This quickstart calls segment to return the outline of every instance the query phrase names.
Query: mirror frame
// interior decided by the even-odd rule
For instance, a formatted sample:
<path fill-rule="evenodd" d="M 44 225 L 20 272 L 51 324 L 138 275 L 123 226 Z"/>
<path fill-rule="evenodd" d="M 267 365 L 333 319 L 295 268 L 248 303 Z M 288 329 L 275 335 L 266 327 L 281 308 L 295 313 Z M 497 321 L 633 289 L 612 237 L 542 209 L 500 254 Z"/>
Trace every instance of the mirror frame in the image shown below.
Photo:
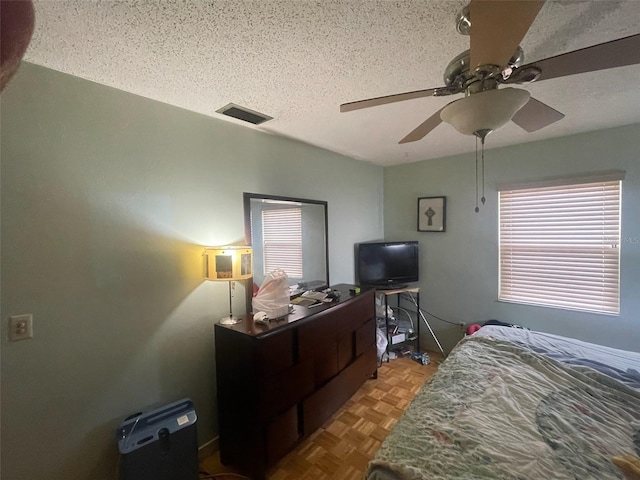
<path fill-rule="evenodd" d="M 280 201 L 284 201 L 320 205 L 324 207 L 325 260 L 326 282 L 327 287 L 330 285 L 329 280 L 329 251 L 328 220 L 328 201 L 307 199 L 291 197 L 272 195 L 243 192 L 244 219 L 245 239 L 245 245 L 251 245 L 251 200 L 260 199 Z M 251 300 L 253 293 L 253 275 L 247 282 L 247 311 L 251 311 Z"/>

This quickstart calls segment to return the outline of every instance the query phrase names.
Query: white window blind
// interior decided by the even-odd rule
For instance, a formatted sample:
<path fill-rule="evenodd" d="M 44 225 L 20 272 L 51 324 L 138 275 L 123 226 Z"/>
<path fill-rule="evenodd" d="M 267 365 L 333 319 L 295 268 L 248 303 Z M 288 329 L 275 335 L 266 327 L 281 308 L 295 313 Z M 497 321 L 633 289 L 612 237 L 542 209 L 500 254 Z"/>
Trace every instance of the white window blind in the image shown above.
<path fill-rule="evenodd" d="M 565 185 L 558 185 L 557 181 L 545 186 L 540 184 L 530 188 L 502 189 L 499 193 L 499 207 L 500 275 L 499 300 L 613 314 L 619 314 L 620 202 L 622 177 L 597 181 L 590 179 L 587 184 L 568 180 Z"/>
<path fill-rule="evenodd" d="M 276 269 L 283 269 L 289 277 L 302 278 L 303 274 L 302 247 L 302 210 L 298 207 L 293 208 L 281 208 L 262 210 L 264 256 L 264 274 Z"/>

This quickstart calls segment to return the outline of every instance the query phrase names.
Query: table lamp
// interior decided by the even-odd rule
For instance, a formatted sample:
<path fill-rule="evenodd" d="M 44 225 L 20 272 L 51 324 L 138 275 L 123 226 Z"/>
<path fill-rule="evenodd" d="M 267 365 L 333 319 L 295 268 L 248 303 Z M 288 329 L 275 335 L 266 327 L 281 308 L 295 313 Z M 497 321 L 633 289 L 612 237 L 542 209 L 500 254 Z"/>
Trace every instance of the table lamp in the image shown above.
<path fill-rule="evenodd" d="M 242 318 L 234 316 L 232 310 L 232 282 L 249 278 L 252 276 L 252 248 L 249 246 L 223 246 L 221 247 L 206 247 L 204 250 L 205 278 L 214 281 L 227 281 L 229 284 L 229 316 L 220 320 L 220 323 L 226 325 L 233 325 L 242 321 Z"/>

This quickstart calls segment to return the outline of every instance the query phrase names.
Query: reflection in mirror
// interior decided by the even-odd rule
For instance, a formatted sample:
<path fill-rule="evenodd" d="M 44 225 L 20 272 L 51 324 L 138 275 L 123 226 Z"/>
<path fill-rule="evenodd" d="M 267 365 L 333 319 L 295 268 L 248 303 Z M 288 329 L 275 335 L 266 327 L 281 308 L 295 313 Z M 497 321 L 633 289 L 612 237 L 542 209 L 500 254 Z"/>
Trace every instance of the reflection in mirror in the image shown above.
<path fill-rule="evenodd" d="M 254 265 L 254 274 L 253 281 L 257 286 L 261 285 L 267 273 L 279 268 L 286 272 L 293 294 L 309 289 L 323 288 L 329 285 L 328 272 L 327 202 L 321 201 L 248 193 L 244 193 L 245 231 L 245 241 L 253 247 Z"/>

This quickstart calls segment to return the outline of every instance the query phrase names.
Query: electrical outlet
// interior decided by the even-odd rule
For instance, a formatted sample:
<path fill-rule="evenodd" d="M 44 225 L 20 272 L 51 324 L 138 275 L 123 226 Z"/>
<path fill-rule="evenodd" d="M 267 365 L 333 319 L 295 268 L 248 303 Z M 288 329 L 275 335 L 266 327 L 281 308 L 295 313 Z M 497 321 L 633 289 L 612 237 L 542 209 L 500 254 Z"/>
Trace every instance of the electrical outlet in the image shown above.
<path fill-rule="evenodd" d="M 19 315 L 11 316 L 9 320 L 9 341 L 19 341 L 33 338 L 33 318 L 32 314 Z"/>
<path fill-rule="evenodd" d="M 459 330 L 462 331 L 466 331 L 466 325 L 463 323 L 461 322 L 457 325 L 459 326 Z"/>

